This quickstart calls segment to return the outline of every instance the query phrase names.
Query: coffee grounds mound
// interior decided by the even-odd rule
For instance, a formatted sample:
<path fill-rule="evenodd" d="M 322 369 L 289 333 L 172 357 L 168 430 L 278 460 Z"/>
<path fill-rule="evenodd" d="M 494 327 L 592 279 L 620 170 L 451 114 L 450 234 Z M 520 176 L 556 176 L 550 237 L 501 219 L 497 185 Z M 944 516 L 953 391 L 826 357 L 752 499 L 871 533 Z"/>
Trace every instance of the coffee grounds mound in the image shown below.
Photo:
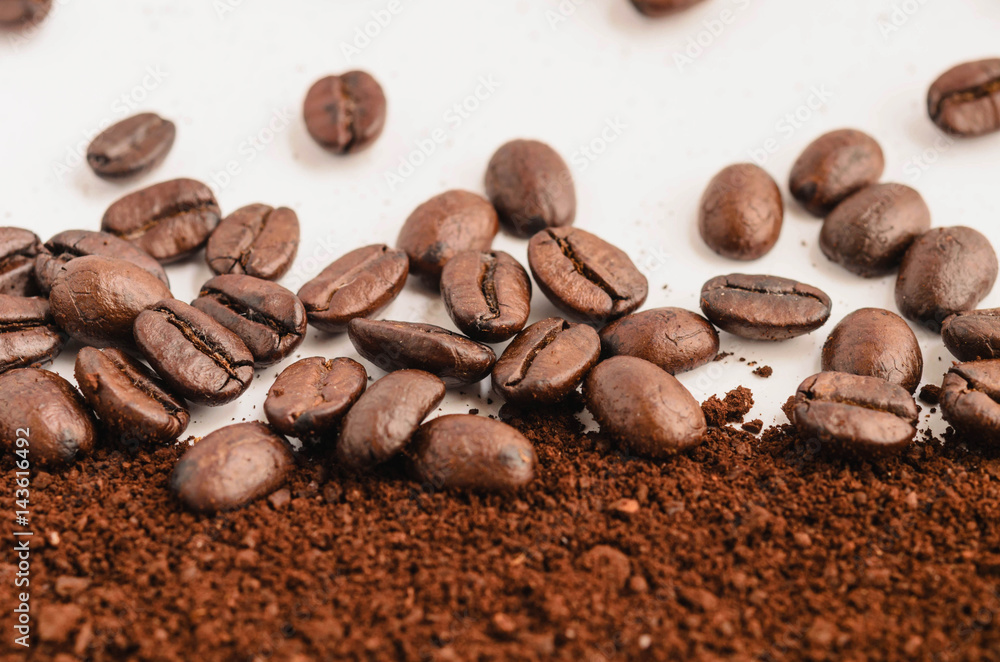
<path fill-rule="evenodd" d="M 766 366 L 761 366 L 752 371 L 754 375 L 765 379 L 771 377 L 773 374 L 773 367 L 764 365 Z"/>
<path fill-rule="evenodd" d="M 730 423 L 741 423 L 754 404 L 753 396 L 751 390 L 742 385 L 728 392 L 722 401 L 715 394 L 702 404 L 702 410 L 710 427 L 721 427 Z"/>
<path fill-rule="evenodd" d="M 237 511 L 209 518 L 185 512 L 167 489 L 169 473 L 184 448 L 170 447 L 144 453 L 103 449 L 61 474 L 36 474 L 31 487 L 33 642 L 28 655 L 12 651 L 9 614 L 5 619 L 4 660 L 73 660 L 556 659 L 815 660 L 910 659 L 989 660 L 1000 650 L 1000 459 L 969 451 L 959 443 L 917 443 L 900 457 L 873 464 L 839 458 L 818 447 L 798 442 L 789 426 L 767 429 L 760 439 L 731 428 L 711 429 L 703 445 L 670 461 L 654 462 L 625 455 L 600 434 L 585 434 L 572 408 L 535 413 L 505 407 L 500 416 L 532 439 L 539 456 L 538 478 L 516 496 L 439 493 L 407 481 L 397 464 L 362 478 L 327 471 L 314 458 L 305 458 L 286 489 Z M 0 601 L 13 605 L 15 568 L 7 554 L 0 569 Z M 13 459 L 0 459 L 5 494 L 13 494 Z"/>

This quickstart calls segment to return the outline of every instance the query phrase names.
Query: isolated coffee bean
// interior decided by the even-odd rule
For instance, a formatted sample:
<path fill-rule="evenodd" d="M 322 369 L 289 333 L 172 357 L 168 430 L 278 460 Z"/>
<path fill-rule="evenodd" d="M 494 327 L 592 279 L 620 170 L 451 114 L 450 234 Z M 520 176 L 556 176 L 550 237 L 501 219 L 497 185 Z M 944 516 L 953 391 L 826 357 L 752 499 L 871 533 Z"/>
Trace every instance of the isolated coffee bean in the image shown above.
<path fill-rule="evenodd" d="M 770 175 L 754 164 L 737 164 L 724 169 L 713 178 L 701 198 L 699 217 L 699 233 L 708 247 L 721 256 L 738 260 L 753 260 L 761 257 L 770 251 L 778 240 L 783 221 L 783 202 L 779 188 Z"/>
<path fill-rule="evenodd" d="M 368 469 L 389 459 L 402 451 L 425 418 L 441 403 L 446 391 L 445 384 L 439 378 L 421 370 L 400 370 L 389 374 L 376 381 L 368 391 L 362 395 L 346 415 L 336 449 L 337 463 L 349 469 L 358 470 Z"/>
<path fill-rule="evenodd" d="M 945 319 L 953 314 L 974 309 L 991 291 L 998 274 L 998 260 L 993 247 L 987 238 L 977 231 L 966 226 L 931 229 L 915 241 L 908 250 L 900 267 L 895 289 L 896 303 L 904 317 L 920 323 L 933 330 L 938 330 Z"/>
<path fill-rule="evenodd" d="M 51 362 L 60 352 L 65 342 L 51 315 L 49 303 L 46 299 L 18 297 L 0 294 L 0 373 L 16 368 L 37 367 Z"/>
<path fill-rule="evenodd" d="M 39 291 L 34 276 L 34 261 L 37 255 L 45 251 L 40 240 L 34 233 L 24 229 L 13 227 L 0 227 L 0 294 L 28 297 L 36 295 Z"/>
<path fill-rule="evenodd" d="M 828 295 L 817 288 L 789 279 L 766 275 L 731 274 L 714 278 L 704 284 L 701 294 L 701 308 L 706 317 L 718 328 L 746 339 L 772 341 L 785 340 L 812 332 L 824 325 L 831 314 L 832 302 Z"/>
<path fill-rule="evenodd" d="M 253 204 L 237 210 L 222 220 L 209 237 L 206 247 L 206 260 L 214 274 L 244 274 L 267 280 L 277 280 L 286 273 L 294 261 L 299 246 L 300 230 L 298 217 L 293 210 L 283 207 L 277 209 L 263 204 Z"/>
<path fill-rule="evenodd" d="M 549 318 L 533 324 L 517 335 L 498 360 L 492 374 L 493 389 L 507 401 L 516 404 L 548 404 L 560 401 L 576 389 L 586 375 L 600 360 L 600 341 L 596 331 L 591 327 L 583 324 L 571 324 L 560 318 Z"/>
<path fill-rule="evenodd" d="M 75 258 L 64 265 L 53 282 L 49 297 L 52 314 L 56 322 L 66 333 L 83 343 L 99 347 L 108 346 L 133 346 L 132 323 L 142 311 L 171 296 L 170 290 L 161 280 L 131 262 L 94 255 Z"/>
<path fill-rule="evenodd" d="M 441 275 L 440 288 L 447 312 L 458 328 L 470 338 L 483 342 L 495 343 L 507 340 L 523 329 L 529 316 L 532 290 L 530 278 L 524 268 L 510 255 L 501 251 L 484 252 L 464 251 L 454 256 L 446 265 Z"/>
<path fill-rule="evenodd" d="M 636 357 L 618 356 L 602 361 L 590 373 L 585 380 L 583 389 L 587 407 L 601 427 L 601 432 L 614 439 L 629 452 L 652 458 L 665 458 L 700 444 L 707 429 L 706 419 L 699 404 L 686 388 L 674 377 L 654 364 Z"/>
<path fill-rule="evenodd" d="M 792 194 L 810 214 L 819 217 L 827 216 L 840 203 L 857 192 L 878 182 L 884 170 L 884 157 L 881 147 L 875 139 L 863 132 L 851 129 L 841 129 L 824 134 L 807 146 L 793 166 L 789 180 L 789 187 Z"/>
<path fill-rule="evenodd" d="M 949 134 L 961 136 L 976 136 L 1000 131 L 1000 57 L 960 64 L 941 75 L 930 87 L 927 101 L 929 115 L 936 125 Z"/>
<path fill-rule="evenodd" d="M 875 277 L 890 273 L 898 267 L 910 245 L 931 227 L 930 211 L 919 192 L 905 185 L 889 183 L 870 186 L 853 195 L 839 205 L 824 221 L 820 237 L 820 247 L 827 257 L 852 272 L 864 277 Z"/>
<path fill-rule="evenodd" d="M 142 363 L 117 349 L 100 350 L 85 346 L 78 352 L 75 365 L 75 376 L 83 397 L 97 415 L 101 423 L 122 441 L 146 445 L 170 442 L 178 438 L 188 426 L 190 416 L 185 402 L 168 391 L 162 381 Z"/>
<path fill-rule="evenodd" d="M 276 283 L 246 275 L 229 274 L 214 277 L 205 283 L 191 305 L 210 316 L 239 337 L 250 351 L 257 366 L 269 366 L 281 361 L 297 349 L 305 338 L 307 327 L 306 311 L 300 300 L 290 291 Z"/>
<path fill-rule="evenodd" d="M 50 11 L 52 4 L 52 0 L 0 0 L 0 27 L 13 28 L 22 28 L 39 23 Z"/>
<path fill-rule="evenodd" d="M 25 450 L 31 466 L 53 467 L 69 464 L 79 457 L 89 454 L 95 444 L 96 434 L 93 420 L 80 395 L 69 382 L 53 372 L 31 368 L 21 368 L 0 374 L 0 443 L 5 455 L 13 456 L 15 451 Z"/>
<path fill-rule="evenodd" d="M 960 432 L 966 435 L 975 435 L 981 438 L 967 440 L 982 442 L 994 447 L 1000 437 L 1000 360 L 990 360 L 969 362 L 956 365 L 948 372 L 943 381 L 940 402 L 944 419 Z"/>
<path fill-rule="evenodd" d="M 922 353 L 916 336 L 904 320 L 891 311 L 874 308 L 864 308 L 847 315 L 831 332 L 822 349 L 822 370 L 830 372 L 838 372 L 875 377 L 901 386 L 911 393 L 915 392 L 923 374 L 923 362 Z"/>
<path fill-rule="evenodd" d="M 422 425 L 414 436 L 411 448 L 411 472 L 418 481 L 438 488 L 490 492 L 511 492 L 523 487 L 533 480 L 537 458 L 531 443 L 519 432 L 509 425 L 493 419 L 465 414 L 442 416 Z"/>
<path fill-rule="evenodd" d="M 46 252 L 39 253 L 34 262 L 34 275 L 40 289 L 43 293 L 48 293 L 53 282 L 64 264 L 78 257 L 93 255 L 123 260 L 130 262 L 152 274 L 169 287 L 169 281 L 166 273 L 160 263 L 148 254 L 131 243 L 108 233 L 83 230 L 71 230 L 62 232 L 54 236 L 45 243 Z"/>
<path fill-rule="evenodd" d="M 361 71 L 351 71 L 340 75 L 328 76 L 319 80 L 310 88 L 305 99 L 303 112 L 306 128 L 314 140 L 329 151 L 340 154 L 357 152 L 367 147 L 379 137 L 385 124 L 387 104 L 383 90 L 377 81 L 368 73 Z"/>
<path fill-rule="evenodd" d="M 962 361 L 971 361 L 993 359 L 1000 359 L 1000 309 L 996 308 L 957 313 L 945 319 L 941 331 L 944 344 L 955 357 Z"/>
<path fill-rule="evenodd" d="M 661 17 L 674 14 L 689 8 L 704 1 L 702 0 L 631 0 L 633 5 L 643 14 L 650 17 Z"/>
<path fill-rule="evenodd" d="M 123 239 L 130 241 L 162 263 L 170 263 L 188 256 L 202 247 L 220 221 L 220 209 L 211 190 L 205 184 L 189 179 L 178 179 L 157 184 L 125 196 L 110 206 L 103 217 L 101 229 Z"/>
<path fill-rule="evenodd" d="M 529 266 L 539 287 L 551 302 L 569 315 L 593 323 L 608 321 L 632 312 L 644 303 L 648 293 L 648 282 L 629 257 L 615 246 L 584 230 L 573 228 L 552 228 L 540 232 L 530 239 L 528 251 Z"/>
<path fill-rule="evenodd" d="M 332 263 L 299 290 L 298 296 L 306 307 L 309 323 L 321 330 L 332 333 L 345 332 L 351 319 L 375 316 L 397 297 L 405 284 L 408 274 L 408 260 L 405 253 L 382 244 L 376 244 L 353 250 Z"/>
<path fill-rule="evenodd" d="M 178 462 L 170 478 L 170 487 L 187 507 L 194 511 L 207 514 L 234 509 L 273 492 L 285 483 L 295 464 L 294 454 L 287 441 L 277 435 L 261 422 L 232 424 L 208 435 L 187 450 Z"/>
<path fill-rule="evenodd" d="M 679 308 L 658 308 L 628 315 L 604 327 L 599 333 L 604 358 L 620 355 L 633 356 L 647 360 L 671 374 L 676 374 L 694 369 L 707 363 L 717 356 L 719 349 L 719 336 L 713 326 L 703 317 L 693 312 Z"/>
<path fill-rule="evenodd" d="M 500 147 L 490 160 L 485 179 L 487 196 L 495 207 L 502 222 L 517 235 L 528 237 L 546 228 L 559 227 L 572 224 L 576 213 L 576 196 L 571 171 L 560 155 L 545 143 L 533 140 L 513 140 Z"/>
<path fill-rule="evenodd" d="M 204 312 L 177 300 L 164 300 L 139 315 L 135 320 L 134 331 L 136 345 L 150 364 L 174 392 L 192 402 L 214 406 L 231 402 L 247 390 L 253 377 L 253 356 L 241 339 Z"/>
<path fill-rule="evenodd" d="M 117 179 L 131 177 L 150 171 L 163 161 L 173 145 L 176 133 L 176 128 L 173 122 L 164 119 L 153 113 L 142 113 L 123 120 L 106 129 L 93 140 L 88 148 L 86 156 L 89 166 L 100 177 L 107 179 Z"/>
<path fill-rule="evenodd" d="M 281 434 L 309 441 L 315 441 L 334 436 L 341 420 L 366 389 L 368 377 L 367 372 L 361 364 L 349 358 L 325 359 L 321 357 L 310 357 L 295 362 L 280 373 L 269 390 L 263 406 L 265 414 L 272 427 Z M 393 403 L 393 408 L 400 403 Z"/>

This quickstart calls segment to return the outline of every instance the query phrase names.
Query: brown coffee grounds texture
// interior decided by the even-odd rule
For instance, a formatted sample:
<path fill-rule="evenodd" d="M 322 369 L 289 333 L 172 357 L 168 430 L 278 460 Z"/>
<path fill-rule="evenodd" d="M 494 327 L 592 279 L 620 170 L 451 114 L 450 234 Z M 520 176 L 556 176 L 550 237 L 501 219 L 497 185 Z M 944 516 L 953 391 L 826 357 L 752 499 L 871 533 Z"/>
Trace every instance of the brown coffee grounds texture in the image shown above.
<path fill-rule="evenodd" d="M 730 423 L 741 423 L 754 404 L 753 396 L 751 390 L 742 385 L 728 392 L 722 401 L 715 394 L 702 404 L 702 409 L 709 427 L 721 427 Z"/>
<path fill-rule="evenodd" d="M 761 366 L 752 371 L 753 374 L 757 376 L 765 379 L 771 377 L 773 373 L 773 367 L 764 365 L 766 366 Z"/>

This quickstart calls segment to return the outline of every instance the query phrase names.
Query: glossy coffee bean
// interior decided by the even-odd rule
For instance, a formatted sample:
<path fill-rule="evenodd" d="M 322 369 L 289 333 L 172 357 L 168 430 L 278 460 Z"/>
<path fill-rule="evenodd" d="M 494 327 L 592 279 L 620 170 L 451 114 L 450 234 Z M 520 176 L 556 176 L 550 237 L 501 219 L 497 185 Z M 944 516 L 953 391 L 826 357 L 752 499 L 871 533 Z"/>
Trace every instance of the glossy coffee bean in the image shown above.
<path fill-rule="evenodd" d="M 148 254 L 131 243 L 108 233 L 83 230 L 71 230 L 62 232 L 54 236 L 45 243 L 46 252 L 38 253 L 34 263 L 34 276 L 42 292 L 48 293 L 53 282 L 64 264 L 75 258 L 92 255 L 118 259 L 130 262 L 155 276 L 169 287 L 169 280 L 161 264 Z"/>
<path fill-rule="evenodd" d="M 299 347 L 305 338 L 307 327 L 306 311 L 300 300 L 290 291 L 276 283 L 250 276 L 229 274 L 214 277 L 205 283 L 192 305 L 213 318 L 240 338 L 253 355 L 255 366 L 269 366 L 283 360 Z"/>
<path fill-rule="evenodd" d="M 37 24 L 47 16 L 52 6 L 52 0 L 0 0 L 0 27 L 17 29 Z"/>
<path fill-rule="evenodd" d="M 878 182 L 884 170 L 884 157 L 881 147 L 875 139 L 863 132 L 851 129 L 841 129 L 824 134 L 807 146 L 793 166 L 789 180 L 789 187 L 792 194 L 811 215 L 825 218 L 837 205 L 857 192 Z"/>
<path fill-rule="evenodd" d="M 215 406 L 227 403 L 242 395 L 249 386 L 253 377 L 253 355 L 239 337 L 202 311 L 177 300 L 165 300 L 144 311 L 136 318 L 134 328 L 135 342 L 145 358 L 175 393 L 195 403 Z"/>
<path fill-rule="evenodd" d="M 554 228 L 541 231 L 530 240 L 528 251 L 529 267 L 540 288 L 551 302 L 570 316 L 593 323 L 605 322 L 632 312 L 644 303 L 648 292 L 648 281 L 623 251 L 587 231 L 574 228 Z"/>
<path fill-rule="evenodd" d="M 261 422 L 232 424 L 208 435 L 187 450 L 178 462 L 170 478 L 170 487 L 187 507 L 194 511 L 207 514 L 234 509 L 273 492 L 286 482 L 295 465 L 294 453 L 288 443 Z"/>
<path fill-rule="evenodd" d="M 955 357 L 962 361 L 972 361 L 992 359 L 1000 359 L 1000 309 L 994 308 L 957 313 L 945 319 L 941 331 L 944 344 Z"/>
<path fill-rule="evenodd" d="M 517 335 L 498 360 L 492 374 L 492 384 L 495 391 L 508 402 L 519 404 L 550 404 L 562 400 L 577 388 L 587 373 L 596 365 L 600 358 L 600 341 L 596 331 L 591 327 L 583 324 L 571 324 L 559 318 L 549 318 L 533 324 Z"/>
<path fill-rule="evenodd" d="M 915 241 L 908 250 L 900 267 L 895 289 L 896 304 L 904 317 L 920 323 L 933 330 L 938 330 L 945 319 L 952 314 L 974 309 L 991 291 L 998 274 L 998 262 L 996 254 L 988 239 L 979 232 L 966 226 L 931 229 Z"/>
<path fill-rule="evenodd" d="M 993 58 L 960 64 L 941 75 L 930 87 L 927 102 L 929 115 L 936 125 L 949 134 L 961 136 L 977 136 L 1000 131 L 1000 58 Z"/>
<path fill-rule="evenodd" d="M 332 263 L 299 290 L 298 296 L 306 307 L 309 323 L 321 330 L 332 333 L 346 332 L 348 323 L 353 319 L 371 317 L 380 312 L 396 298 L 405 284 L 408 274 L 408 260 L 405 253 L 382 244 L 376 244 L 353 250 Z"/>
<path fill-rule="evenodd" d="M 502 222 L 517 235 L 528 237 L 546 228 L 560 227 L 572 224 L 576 213 L 576 195 L 571 171 L 560 155 L 545 143 L 533 140 L 513 140 L 500 147 L 490 160 L 485 179 L 487 196 L 495 207 Z"/>
<path fill-rule="evenodd" d="M 361 71 L 351 71 L 338 76 L 328 76 L 319 80 L 310 88 L 305 99 L 303 112 L 306 127 L 313 140 L 331 152 L 342 154 L 357 152 L 367 147 L 379 137 L 385 124 L 387 104 L 383 90 L 377 81 L 368 73 Z"/>
<path fill-rule="evenodd" d="M 362 396 L 346 415 L 336 449 L 337 463 L 349 469 L 360 470 L 370 468 L 387 460 L 402 452 L 422 422 L 442 402 L 447 388 L 439 378 L 421 370 L 399 370 L 382 377 Z"/>
<path fill-rule="evenodd" d="M 917 338 L 905 321 L 893 312 L 875 308 L 865 308 L 853 312 L 844 318 L 831 332 L 822 349 L 822 371 L 847 373 L 864 376 L 876 377 L 901 386 L 913 394 L 920 382 L 923 371 L 923 357 Z"/>
<path fill-rule="evenodd" d="M 631 0 L 638 11 L 647 16 L 655 18 L 671 15 L 687 9 L 705 0 Z"/>
<path fill-rule="evenodd" d="M 583 390 L 587 407 L 601 427 L 601 432 L 614 439 L 629 452 L 652 458 L 665 458 L 700 444 L 707 429 L 707 423 L 699 403 L 677 379 L 652 363 L 636 357 L 619 356 L 602 361 L 587 375 Z"/>
<path fill-rule="evenodd" d="M 103 217 L 101 230 L 130 241 L 162 263 L 174 262 L 190 255 L 202 247 L 220 220 L 220 210 L 213 193 L 205 184 L 189 179 L 178 179 L 157 184 L 125 196 L 110 206 Z"/>
<path fill-rule="evenodd" d="M 945 377 L 943 383 L 940 403 L 945 420 L 961 433 L 980 438 L 966 441 L 983 442 L 994 447 L 1000 437 L 1000 360 L 990 360 L 961 363 L 952 367 Z"/>
<path fill-rule="evenodd" d="M 212 233 L 206 246 L 206 260 L 214 274 L 244 274 L 267 280 L 277 280 L 286 273 L 294 261 L 299 246 L 300 230 L 298 217 L 293 210 L 283 207 L 277 209 L 263 204 L 252 204 L 237 210 L 222 220 Z"/>
<path fill-rule="evenodd" d="M 0 227 L 0 294 L 27 297 L 40 293 L 34 278 L 34 262 L 37 255 L 45 251 L 39 238 L 31 231 L 14 227 Z"/>
<path fill-rule="evenodd" d="M 697 368 L 713 360 L 719 352 L 719 336 L 713 326 L 703 317 L 693 312 L 679 308 L 658 308 L 628 315 L 604 327 L 599 334 L 604 358 L 621 355 L 632 356 L 647 360 L 671 374 L 676 374 Z"/>
<path fill-rule="evenodd" d="M 105 179 L 117 179 L 131 177 L 148 172 L 160 164 L 166 157 L 174 143 L 176 128 L 173 122 L 164 119 L 153 113 L 141 113 L 121 121 L 106 129 L 93 140 L 88 148 L 86 156 L 88 164 L 96 175 Z"/>
<path fill-rule="evenodd" d="M 37 367 L 51 362 L 60 353 L 65 340 L 52 318 L 48 301 L 43 298 L 29 298 L 0 295 L 0 373 L 16 368 Z"/>
<path fill-rule="evenodd" d="M 779 237 L 783 221 L 783 201 L 777 185 L 767 173 L 756 165 L 748 164 L 737 164 L 724 169 L 713 178 L 701 198 L 699 217 L 699 232 L 704 242 L 716 253 L 727 258 L 739 260 L 752 260 L 760 258 L 773 248 Z"/>
<path fill-rule="evenodd" d="M 295 362 L 280 373 L 269 390 L 263 406 L 265 415 L 273 428 L 281 434 L 309 441 L 316 441 L 335 436 L 338 425 L 344 416 L 366 389 L 368 376 L 363 366 L 354 360 L 347 358 L 325 359 L 321 357 L 310 357 Z"/>
<path fill-rule="evenodd" d="M 824 325 L 831 314 L 832 305 L 830 297 L 817 288 L 789 279 L 766 275 L 731 274 L 717 277 L 705 283 L 701 293 L 701 308 L 706 317 L 718 328 L 746 339 L 772 341 L 785 340 L 812 332 Z"/>
<path fill-rule="evenodd" d="M 501 251 L 482 252 L 478 251 L 464 251 L 456 255 L 446 264 L 441 276 L 440 287 L 447 312 L 459 330 L 474 340 L 492 343 L 508 340 L 524 328 L 529 315 L 532 290 L 531 281 L 525 269 L 510 255 Z"/>

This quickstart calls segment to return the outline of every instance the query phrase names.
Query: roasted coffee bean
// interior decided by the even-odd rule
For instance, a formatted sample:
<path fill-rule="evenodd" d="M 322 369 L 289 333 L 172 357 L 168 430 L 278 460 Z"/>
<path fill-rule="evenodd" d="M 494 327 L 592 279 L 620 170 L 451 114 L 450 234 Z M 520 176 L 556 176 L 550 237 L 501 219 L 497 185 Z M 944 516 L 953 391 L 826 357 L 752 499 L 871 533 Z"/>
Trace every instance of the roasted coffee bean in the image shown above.
<path fill-rule="evenodd" d="M 560 155 L 545 143 L 532 140 L 513 140 L 500 147 L 490 160 L 485 178 L 487 196 L 496 208 L 500 219 L 517 235 L 528 237 L 546 228 L 559 227 L 572 224 L 576 213 L 576 195 L 571 171 Z"/>
<path fill-rule="evenodd" d="M 961 64 L 941 75 L 930 87 L 927 100 L 929 115 L 936 125 L 948 133 L 960 136 L 976 136 L 1000 131 L 1000 57 Z"/>
<path fill-rule="evenodd" d="M 290 291 L 276 283 L 246 275 L 229 274 L 214 277 L 203 285 L 197 298 L 191 303 L 194 307 L 209 315 L 240 338 L 252 354 L 256 366 L 269 366 L 281 361 L 299 347 L 305 338 L 307 327 L 306 311 L 300 300 Z"/>
<path fill-rule="evenodd" d="M 46 251 L 35 233 L 24 229 L 13 227 L 0 227 L 0 294 L 27 297 L 40 293 L 34 277 L 34 262 L 37 255 Z"/>
<path fill-rule="evenodd" d="M 530 239 L 528 251 L 529 266 L 539 287 L 551 302 L 567 314 L 592 323 L 603 322 L 620 317 L 633 311 L 643 304 L 648 292 L 648 281 L 625 253 L 611 244 L 584 230 L 573 228 L 552 228 L 540 232 Z"/>
<path fill-rule="evenodd" d="M 187 507 L 194 511 L 207 514 L 234 509 L 273 492 L 285 483 L 295 464 L 294 454 L 287 441 L 259 422 L 232 424 L 208 435 L 186 451 L 175 467 L 170 478 L 170 487 Z"/>
<path fill-rule="evenodd" d="M 533 480 L 537 458 L 531 443 L 513 427 L 494 419 L 470 415 L 449 415 L 437 418 L 421 426 L 414 435 L 411 453 L 411 471 L 417 480 L 440 489 L 452 489 L 489 492 L 511 492 L 523 487 Z"/>
<path fill-rule="evenodd" d="M 629 452 L 652 458 L 665 458 L 700 444 L 707 429 L 706 419 L 699 404 L 686 388 L 673 376 L 650 362 L 632 356 L 618 356 L 602 361 L 590 372 L 584 383 L 584 394 L 588 408 L 601 427 L 601 432 L 614 439 Z"/>
<path fill-rule="evenodd" d="M 737 164 L 724 169 L 713 178 L 701 198 L 699 217 L 699 232 L 705 243 L 716 253 L 727 258 L 739 260 L 753 260 L 761 257 L 770 251 L 778 240 L 783 221 L 783 202 L 779 188 L 770 175 L 754 164 Z"/>
<path fill-rule="evenodd" d="M 125 196 L 110 206 L 103 217 L 101 230 L 130 241 L 162 263 L 174 262 L 190 255 L 202 247 L 220 220 L 220 209 L 212 192 L 205 184 L 189 179 L 178 179 L 157 184 Z"/>
<path fill-rule="evenodd" d="M 0 373 L 16 368 L 37 367 L 50 362 L 59 354 L 64 343 L 64 339 L 51 315 L 49 303 L 46 299 L 17 297 L 0 294 Z"/>
<path fill-rule="evenodd" d="M 131 177 L 148 172 L 160 164 L 165 158 L 173 145 L 176 133 L 176 128 L 173 122 L 164 119 L 153 113 L 141 113 L 121 121 L 106 129 L 93 140 L 88 148 L 86 156 L 89 165 L 96 175 L 105 179 L 117 179 Z"/>
<path fill-rule="evenodd" d="M 789 187 L 792 194 L 811 215 L 825 217 L 841 202 L 860 190 L 877 183 L 882 175 L 885 163 L 882 149 L 876 140 L 863 132 L 851 129 L 843 129 L 830 132 L 819 137 L 806 148 L 795 163 L 790 174 Z"/>
<path fill-rule="evenodd" d="M 12 455 L 17 450 L 28 450 L 32 466 L 59 466 L 69 464 L 80 456 L 89 454 L 95 444 L 96 434 L 93 420 L 80 395 L 69 382 L 53 372 L 31 368 L 21 368 L 0 374 L 0 445 L 6 455 Z"/>
<path fill-rule="evenodd" d="M 317 81 L 308 91 L 304 104 L 304 119 L 308 132 L 317 143 L 332 152 L 342 154 L 357 152 L 367 147 L 379 137 L 385 124 L 387 103 L 381 85 L 369 74 L 362 71 L 351 71 L 341 75 L 328 76 Z"/>
<path fill-rule="evenodd" d="M 349 337 L 357 351 L 364 357 L 387 372 L 408 368 L 424 370 L 439 377 L 450 387 L 466 385 L 478 382 L 488 376 L 496 361 L 495 353 L 489 347 L 437 326 L 428 324 L 381 320 L 377 321 L 359 318 L 351 321 L 348 327 Z"/>
<path fill-rule="evenodd" d="M 689 8 L 704 1 L 702 0 L 631 0 L 638 11 L 647 16 L 656 18 L 674 14 Z"/>
<path fill-rule="evenodd" d="M 505 341 L 517 334 L 525 325 L 529 316 L 532 290 L 531 281 L 525 269 L 510 255 L 501 251 L 484 252 L 466 251 L 456 255 L 446 264 L 441 276 L 440 289 L 448 314 L 459 329 L 474 340 L 493 343 Z"/>
<path fill-rule="evenodd" d="M 998 262 L 996 254 L 988 239 L 979 232 L 966 226 L 931 229 L 915 241 L 905 254 L 896 282 L 895 293 L 896 304 L 904 317 L 920 323 L 933 330 L 938 330 L 945 319 L 950 315 L 974 309 L 991 291 L 998 274 Z"/>
<path fill-rule="evenodd" d="M 864 376 L 876 377 L 901 386 L 911 393 L 915 392 L 923 374 L 923 357 L 917 338 L 905 321 L 893 312 L 875 308 L 865 308 L 853 312 L 844 318 L 831 332 L 822 349 L 822 367 L 824 371 L 847 373 Z"/>
<path fill-rule="evenodd" d="M 961 363 L 952 367 L 945 377 L 942 385 L 941 406 L 944 419 L 962 434 L 981 437 L 970 441 L 985 442 L 994 448 L 1000 436 L 1000 360 L 990 360 Z"/>
<path fill-rule="evenodd" d="M 879 378 L 835 372 L 823 372 L 808 378 L 799 387 L 794 400 L 791 418 L 802 437 L 836 445 L 840 450 L 868 455 L 897 452 L 909 445 L 915 436 L 918 410 L 912 395 L 902 387 Z"/>
<path fill-rule="evenodd" d="M 75 258 L 90 255 L 95 255 L 123 260 L 130 262 L 154 275 L 169 287 L 169 280 L 161 264 L 148 254 L 131 243 L 108 233 L 83 230 L 71 230 L 57 234 L 44 244 L 47 252 L 38 253 L 34 263 L 34 275 L 39 287 L 43 292 L 48 293 L 55 278 L 64 264 Z"/>
<path fill-rule="evenodd" d="M 444 397 L 446 389 L 444 382 L 435 376 L 421 370 L 401 370 L 382 377 L 362 396 L 346 415 L 336 450 L 337 463 L 349 469 L 360 470 L 370 468 L 391 458 L 403 450 L 422 422 L 440 403 Z"/>
<path fill-rule="evenodd" d="M 717 277 L 704 284 L 701 294 L 701 308 L 706 317 L 718 328 L 746 339 L 772 341 L 785 340 L 809 333 L 823 326 L 831 314 L 832 305 L 830 297 L 817 288 L 789 279 L 766 275 L 731 274 Z"/>
<path fill-rule="evenodd" d="M 671 374 L 692 370 L 709 362 L 717 356 L 719 349 L 719 336 L 713 326 L 703 317 L 693 312 L 679 308 L 659 308 L 631 314 L 608 325 L 599 333 L 604 358 L 620 355 L 633 356 L 647 360 Z"/>
<path fill-rule="evenodd" d="M 587 373 L 596 365 L 600 358 L 600 341 L 595 329 L 583 324 L 571 324 L 559 318 L 550 318 L 534 323 L 519 334 L 505 350 L 497 362 L 492 375 L 493 389 L 509 402 L 517 404 L 549 404 L 562 400 L 577 388 Z"/>
<path fill-rule="evenodd" d="M 253 377 L 253 355 L 239 337 L 204 312 L 177 300 L 165 300 L 144 311 L 136 318 L 134 328 L 135 342 L 146 359 L 174 392 L 196 404 L 219 405 L 232 401 L 246 391 Z"/>
<path fill-rule="evenodd" d="M 955 357 L 962 361 L 971 361 L 993 359 L 1000 359 L 1000 309 L 995 308 L 957 313 L 945 319 L 941 331 L 944 344 Z"/>
<path fill-rule="evenodd" d="M 15 28 L 21 28 L 36 24 L 46 17 L 52 6 L 52 0 L 0 0 L 0 27 Z"/>
<path fill-rule="evenodd" d="M 97 415 L 101 423 L 123 442 L 145 445 L 165 443 L 177 439 L 187 428 L 190 418 L 186 403 L 169 392 L 159 378 L 143 364 L 118 349 L 99 350 L 91 347 L 83 347 L 76 356 L 75 377 L 84 398 Z"/>
<path fill-rule="evenodd" d="M 294 261 L 299 246 L 300 230 L 298 217 L 293 210 L 283 207 L 277 209 L 263 204 L 252 204 L 234 212 L 221 221 L 209 238 L 206 248 L 206 257 L 208 265 L 215 274 L 244 274 L 268 280 L 277 280 L 286 273 Z"/>
<path fill-rule="evenodd" d="M 113 345 L 130 347 L 133 342 L 132 325 L 138 315 L 161 300 L 172 297 L 170 291 L 162 281 L 145 270 L 127 261 L 94 255 L 73 259 L 61 268 L 53 283 L 49 296 L 52 314 L 57 324 L 71 336 L 83 343 L 100 347 Z"/>
<path fill-rule="evenodd" d="M 282 434 L 310 441 L 315 441 L 334 436 L 340 421 L 366 389 L 368 376 L 363 366 L 350 358 L 325 359 L 321 357 L 310 357 L 295 362 L 280 373 L 269 390 L 263 406 L 265 414 L 272 427 Z M 400 403 L 392 403 L 393 408 Z"/>
<path fill-rule="evenodd" d="M 920 194 L 912 188 L 899 184 L 879 184 L 863 189 L 840 204 L 824 221 L 820 237 L 820 247 L 827 257 L 852 272 L 864 277 L 877 277 L 891 272 L 897 268 L 910 245 L 931 227 L 930 211 Z"/>
<path fill-rule="evenodd" d="M 309 323 L 321 330 L 332 333 L 345 332 L 351 319 L 375 316 L 397 297 L 405 284 L 408 274 L 408 260 L 405 253 L 382 244 L 376 244 L 353 250 L 335 261 L 299 290 L 298 296 L 306 307 Z"/>

